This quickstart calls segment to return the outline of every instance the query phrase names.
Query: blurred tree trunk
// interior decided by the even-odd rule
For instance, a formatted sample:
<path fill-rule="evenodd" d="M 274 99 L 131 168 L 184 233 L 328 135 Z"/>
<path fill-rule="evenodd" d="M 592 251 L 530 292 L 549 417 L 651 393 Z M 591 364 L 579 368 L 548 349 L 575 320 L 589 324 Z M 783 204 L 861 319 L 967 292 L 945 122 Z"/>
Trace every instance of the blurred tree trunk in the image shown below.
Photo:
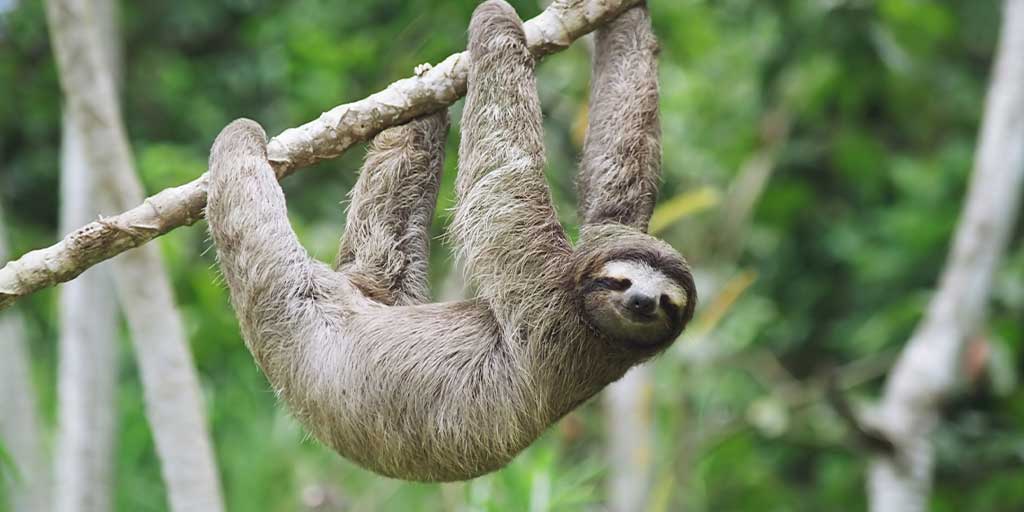
<path fill-rule="evenodd" d="M 56 480 L 55 509 L 59 512 L 88 511 L 105 511 L 113 509 L 111 498 L 116 427 L 116 384 L 118 371 L 117 342 L 117 313 L 109 266 L 104 264 L 91 269 L 74 281 L 65 284 L 60 290 L 60 326 L 58 381 L 58 430 L 55 457 Z M 61 231 L 65 233 L 94 218 L 99 209 L 96 203 L 96 188 L 82 155 L 81 136 L 76 133 L 70 115 L 65 113 L 63 123 L 61 178 L 62 194 Z"/>
<path fill-rule="evenodd" d="M 208 431 L 198 377 L 192 362 L 182 321 L 174 300 L 170 280 L 156 245 L 147 246 L 127 252 L 113 262 L 114 278 L 120 303 L 128 321 L 143 384 L 147 415 L 153 433 L 171 508 L 176 511 L 218 511 L 223 509 L 219 478 Z M 102 22 L 97 18 L 114 13 L 95 9 L 94 0 L 53 0 L 47 3 L 47 15 L 67 111 L 73 121 L 73 129 L 80 135 L 83 161 L 96 173 L 93 179 L 102 184 L 100 199 L 103 209 L 122 210 L 144 201 L 144 191 L 134 169 L 133 158 L 123 123 L 113 75 L 102 54 L 111 45 L 102 43 L 103 39 L 114 36 L 115 31 L 102 29 L 105 25 L 114 26 L 113 20 Z M 144 231 L 146 226 L 133 226 Z"/>
<path fill-rule="evenodd" d="M 604 393 L 604 402 L 609 474 L 607 496 L 610 512 L 632 512 L 645 510 L 650 489 L 653 438 L 652 411 L 650 398 L 652 390 L 652 369 L 648 363 L 632 368 L 623 378 L 609 386 Z"/>
<path fill-rule="evenodd" d="M 60 289 L 60 326 L 58 377 L 58 432 L 54 458 L 55 476 L 54 509 L 58 512 L 102 512 L 114 509 L 112 497 L 116 431 L 116 387 L 118 371 L 118 318 L 109 264 L 103 264 L 87 271 L 77 280 L 68 283 Z M 63 115 L 61 158 L 61 208 L 60 231 L 65 234 L 97 218 L 100 208 L 98 201 L 100 186 L 84 157 L 82 144 L 83 136 L 78 131 L 73 112 L 66 110 Z M 121 69 L 112 0 L 92 0 L 96 10 L 95 21 L 104 35 L 103 57 L 109 70 Z"/>
<path fill-rule="evenodd" d="M 12 512 L 44 512 L 50 509 L 50 481 L 45 449 L 42 440 L 42 424 L 37 406 L 36 391 L 32 384 L 30 360 L 21 319 L 17 310 L 0 311 L 0 412 L 0 447 L 9 454 L 14 472 L 0 469 L 0 483 L 7 498 L 7 504 Z M 6 237 L 0 217 L 0 262 L 6 261 L 8 254 L 6 246 Z"/>
<path fill-rule="evenodd" d="M 940 403 L 952 392 L 958 378 L 960 355 L 968 337 L 976 333 L 984 319 L 993 277 L 1003 256 L 1018 210 L 1024 173 L 1024 0 L 1007 0 L 1004 5 L 1004 19 L 975 158 L 972 178 L 949 256 L 937 290 L 924 316 L 890 374 L 880 406 L 869 419 L 896 447 L 892 456 L 876 455 L 870 464 L 868 486 L 871 508 L 875 512 L 916 512 L 928 509 L 935 452 L 929 437 L 938 420 Z"/>

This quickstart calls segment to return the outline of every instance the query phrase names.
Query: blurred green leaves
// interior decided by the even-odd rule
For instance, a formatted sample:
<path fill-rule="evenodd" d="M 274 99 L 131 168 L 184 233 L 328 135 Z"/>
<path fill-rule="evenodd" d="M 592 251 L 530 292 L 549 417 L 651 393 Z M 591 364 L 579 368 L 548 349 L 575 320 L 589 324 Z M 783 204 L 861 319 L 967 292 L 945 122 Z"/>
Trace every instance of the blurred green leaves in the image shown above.
<path fill-rule="evenodd" d="M 697 275 L 701 305 L 691 331 L 654 365 L 655 472 L 651 510 L 863 510 L 863 456 L 846 445 L 840 421 L 812 396 L 826 366 L 857 369 L 854 397 L 874 395 L 886 362 L 910 335 L 938 278 L 971 165 L 999 13 L 997 0 L 648 0 L 662 48 L 660 68 L 664 171 L 661 197 L 652 227 L 689 258 Z M 473 0 L 354 1 L 185 0 L 123 3 L 126 59 L 124 109 L 140 172 L 149 192 L 190 181 L 204 171 L 210 142 L 225 123 L 242 116 L 259 120 L 271 135 L 314 118 L 333 105 L 359 99 L 410 73 L 416 64 L 438 61 L 463 47 Z M 201 224 L 161 239 L 204 386 L 230 510 L 596 510 L 602 505 L 605 469 L 601 420 L 593 402 L 569 416 L 503 471 L 470 482 L 443 486 L 396 482 L 367 473 L 310 440 L 280 406 L 246 351 Z M 945 408 L 934 510 L 998 511 L 1023 508 L 1024 393 L 1018 383 L 1024 355 L 1024 259 L 1019 230 L 996 282 L 985 338 L 990 348 L 983 379 L 965 383 L 962 395 Z M 0 187 L 16 254 L 52 242 L 56 229 L 60 96 L 39 1 L 24 0 L 0 18 Z M 543 61 L 538 68 L 553 198 L 569 232 L 576 232 L 573 181 L 586 111 L 589 52 L 576 47 Z M 297 174 L 285 182 L 292 223 L 314 256 L 330 261 L 343 225 L 342 205 L 363 155 L 357 151 Z M 167 510 L 136 376 L 126 355 L 121 373 L 118 510 Z M 47 417 L 52 419 L 56 294 L 47 292 L 23 302 Z M 729 190 L 749 160 L 769 149 L 771 171 L 734 243 L 721 244 L 719 224 L 730 213 Z M 460 105 L 455 105 L 440 207 L 433 228 L 432 283 L 442 283 L 455 270 L 443 232 L 452 207 Z M 786 112 L 789 134 L 773 149 L 762 123 L 774 111 Z M 525 19 L 540 11 L 539 1 L 512 2 Z"/>

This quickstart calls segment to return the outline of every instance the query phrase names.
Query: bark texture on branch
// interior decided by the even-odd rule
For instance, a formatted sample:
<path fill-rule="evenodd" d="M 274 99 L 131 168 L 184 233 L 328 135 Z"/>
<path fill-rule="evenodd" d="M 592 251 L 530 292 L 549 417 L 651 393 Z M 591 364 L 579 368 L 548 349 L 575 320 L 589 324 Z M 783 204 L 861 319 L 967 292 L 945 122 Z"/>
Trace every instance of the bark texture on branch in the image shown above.
<path fill-rule="evenodd" d="M 870 465 L 868 486 L 871 509 L 875 512 L 917 512 L 927 510 L 934 463 L 934 450 L 929 437 L 938 420 L 940 402 L 953 391 L 959 372 L 959 356 L 967 338 L 978 330 L 985 314 L 993 277 L 1005 251 L 1018 211 L 1024 174 L 1024 0 L 1006 0 L 1004 8 L 1004 20 L 989 90 L 969 189 L 940 284 L 925 314 L 889 376 L 881 404 L 869 420 L 897 446 L 895 457 L 876 456 Z"/>
<path fill-rule="evenodd" d="M 178 227 L 192 224 L 202 218 L 206 200 L 206 174 L 187 184 L 162 191 L 134 207 L 140 201 L 121 205 L 122 214 L 93 222 L 70 234 L 54 245 L 28 253 L 0 268 L 0 309 L 8 306 L 20 297 L 74 278 L 91 266 L 145 243 Z M 335 107 L 302 126 L 286 130 L 270 141 L 268 152 L 280 179 L 299 169 L 340 155 L 354 144 L 368 140 L 381 130 L 448 106 L 465 94 L 469 55 L 463 51 L 449 57 L 434 67 L 423 67 L 415 76 L 397 81 L 381 91 L 361 100 Z M 613 18 L 640 0 L 556 0 L 541 14 L 524 24 L 530 50 L 538 58 L 562 50 L 574 40 Z"/>
<path fill-rule="evenodd" d="M 147 415 L 154 438 L 171 509 L 177 511 L 223 511 L 219 480 L 208 431 L 198 377 L 193 366 L 182 322 L 175 303 L 168 275 L 157 247 L 151 245 L 124 255 L 113 262 L 114 279 L 119 299 L 129 325 L 142 380 Z M 92 180 L 102 192 L 97 198 L 104 209 L 120 210 L 144 200 L 143 190 L 134 168 L 132 155 L 122 120 L 115 80 L 103 53 L 102 35 L 92 0 L 52 0 L 47 3 L 47 16 L 61 84 L 65 97 L 65 110 L 72 122 L 71 130 L 78 134 L 85 164 L 93 173 Z"/>

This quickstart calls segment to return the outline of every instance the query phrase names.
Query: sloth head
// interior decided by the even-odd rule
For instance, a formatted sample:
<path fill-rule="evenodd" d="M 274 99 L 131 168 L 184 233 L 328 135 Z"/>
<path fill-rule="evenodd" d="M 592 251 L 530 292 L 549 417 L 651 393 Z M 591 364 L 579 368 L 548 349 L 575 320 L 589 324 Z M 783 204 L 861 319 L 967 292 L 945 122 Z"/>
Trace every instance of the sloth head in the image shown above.
<path fill-rule="evenodd" d="M 647 351 L 662 350 L 677 338 L 692 317 L 696 301 L 695 287 L 687 263 L 671 246 L 646 234 L 624 226 L 598 226 L 582 233 L 578 254 L 580 258 L 575 285 L 584 317 L 593 328 L 610 339 L 632 348 Z"/>
<path fill-rule="evenodd" d="M 645 348 L 659 347 L 677 337 L 688 319 L 684 317 L 689 299 L 686 287 L 645 261 L 620 259 L 607 262 L 584 283 L 583 298 L 584 310 L 591 324 L 605 335 L 613 339 Z"/>

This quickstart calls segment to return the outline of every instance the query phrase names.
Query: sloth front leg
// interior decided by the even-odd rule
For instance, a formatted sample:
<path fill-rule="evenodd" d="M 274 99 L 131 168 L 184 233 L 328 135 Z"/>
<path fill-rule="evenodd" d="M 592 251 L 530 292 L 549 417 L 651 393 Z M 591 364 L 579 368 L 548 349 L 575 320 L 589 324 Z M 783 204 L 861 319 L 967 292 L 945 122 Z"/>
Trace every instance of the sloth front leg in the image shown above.
<path fill-rule="evenodd" d="M 448 120 L 447 111 L 441 111 L 383 131 L 373 139 L 360 175 L 352 191 L 345 229 L 335 267 L 344 274 L 370 298 L 387 305 L 413 305 L 429 301 L 427 276 L 429 249 L 429 229 L 435 210 L 443 166 Z"/>
<path fill-rule="evenodd" d="M 247 345 L 256 360 L 278 390 L 289 387 L 279 378 L 294 372 L 293 364 L 309 346 L 306 340 L 319 339 L 324 334 L 316 330 L 331 323 L 320 306 L 324 299 L 345 289 L 343 279 L 325 265 L 312 259 L 300 244 L 289 223 L 284 196 L 266 155 L 266 134 L 260 125 L 248 119 L 238 119 L 225 127 L 214 142 L 210 153 L 208 203 L 206 214 L 222 272 Z"/>
<path fill-rule="evenodd" d="M 660 128 L 658 119 L 657 44 L 647 8 L 641 4 L 628 10 L 597 30 L 594 52 L 588 128 L 577 183 L 582 224 L 620 223 L 645 231 L 655 203 L 661 166 Z"/>
<path fill-rule="evenodd" d="M 527 47 L 522 22 L 512 7 L 501 0 L 490 0 L 477 7 L 470 23 L 468 44 L 471 60 L 462 126 L 457 184 L 458 204 L 452 228 L 467 270 L 502 325 L 519 327 L 525 316 L 538 317 L 531 308 L 545 308 L 545 299 L 538 300 L 538 296 L 551 297 L 553 281 L 559 281 L 571 248 L 556 217 L 543 171 L 545 163 L 542 135 L 541 112 L 534 75 L 534 59 Z"/>

